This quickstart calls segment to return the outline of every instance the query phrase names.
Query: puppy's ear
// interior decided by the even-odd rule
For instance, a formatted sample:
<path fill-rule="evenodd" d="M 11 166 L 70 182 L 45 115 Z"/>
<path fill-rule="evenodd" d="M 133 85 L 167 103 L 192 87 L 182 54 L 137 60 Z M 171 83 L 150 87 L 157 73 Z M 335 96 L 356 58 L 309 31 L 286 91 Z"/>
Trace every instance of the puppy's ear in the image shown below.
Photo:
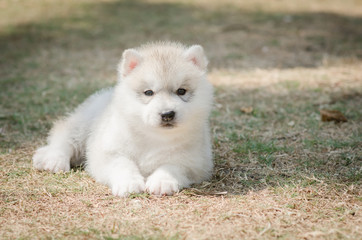
<path fill-rule="evenodd" d="M 204 53 L 203 47 L 199 45 L 193 45 L 184 52 L 186 53 L 184 53 L 187 60 L 190 61 L 200 69 L 200 70 L 205 71 L 206 71 L 208 63 L 208 61 Z"/>
<path fill-rule="evenodd" d="M 121 61 L 118 67 L 119 75 L 123 77 L 125 77 L 129 74 L 141 63 L 142 59 L 142 57 L 137 50 L 133 49 L 128 49 L 123 52 Z"/>

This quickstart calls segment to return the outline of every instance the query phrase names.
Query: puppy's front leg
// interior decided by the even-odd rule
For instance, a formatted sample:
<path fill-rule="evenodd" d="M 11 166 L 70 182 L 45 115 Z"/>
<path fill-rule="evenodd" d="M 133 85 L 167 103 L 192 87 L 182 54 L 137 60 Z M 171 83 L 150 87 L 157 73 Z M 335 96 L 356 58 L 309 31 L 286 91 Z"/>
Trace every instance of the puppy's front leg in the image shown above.
<path fill-rule="evenodd" d="M 155 170 L 148 178 L 146 182 L 146 189 L 149 193 L 157 195 L 172 195 L 177 192 L 181 189 L 190 186 L 191 182 L 187 177 L 187 172 L 185 168 L 181 166 L 170 164 L 165 164 Z"/>
<path fill-rule="evenodd" d="M 109 159 L 103 164 L 89 164 L 89 169 L 92 174 L 98 181 L 107 184 L 111 188 L 114 195 L 123 197 L 127 196 L 131 193 L 139 193 L 145 191 L 145 183 L 144 178 L 141 174 L 136 164 L 132 161 L 124 157 L 117 157 L 113 156 L 113 157 Z"/>

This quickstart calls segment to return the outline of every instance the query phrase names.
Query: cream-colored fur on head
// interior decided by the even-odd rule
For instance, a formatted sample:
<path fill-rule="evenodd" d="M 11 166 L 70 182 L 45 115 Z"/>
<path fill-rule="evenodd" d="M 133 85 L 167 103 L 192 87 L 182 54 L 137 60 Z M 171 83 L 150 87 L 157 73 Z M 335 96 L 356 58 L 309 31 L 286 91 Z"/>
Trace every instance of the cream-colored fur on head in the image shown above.
<path fill-rule="evenodd" d="M 201 46 L 195 45 L 188 48 L 178 43 L 164 42 L 144 45 L 139 48 L 125 50 L 118 68 L 119 80 L 116 87 L 99 91 L 90 97 L 83 103 L 68 117 L 56 123 L 50 132 L 47 145 L 38 149 L 33 158 L 34 168 L 56 172 L 70 170 L 70 166 L 85 163 L 86 169 L 97 181 L 108 185 L 112 190 L 113 194 L 120 196 L 147 191 L 152 194 L 161 195 L 170 195 L 191 184 L 200 182 L 210 177 L 213 166 L 210 141 L 208 119 L 212 103 L 212 87 L 206 77 L 207 65 L 207 59 Z"/>

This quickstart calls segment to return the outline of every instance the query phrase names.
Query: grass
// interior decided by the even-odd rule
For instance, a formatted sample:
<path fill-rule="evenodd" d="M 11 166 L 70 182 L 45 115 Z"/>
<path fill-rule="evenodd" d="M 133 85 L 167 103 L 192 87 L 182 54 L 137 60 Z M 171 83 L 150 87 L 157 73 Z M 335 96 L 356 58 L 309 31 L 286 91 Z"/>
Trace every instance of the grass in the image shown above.
<path fill-rule="evenodd" d="M 0 237 L 6 239 L 32 239 L 36 238 L 85 239 L 361 239 L 362 127 L 362 75 L 361 2 L 352 0 L 344 1 L 264 1 L 197 1 L 179 0 L 95 1 L 91 0 L 71 1 L 1 1 L 0 35 Z M 124 49 L 155 40 L 175 40 L 190 44 L 198 43 L 204 46 L 210 61 L 209 77 L 215 88 L 215 102 L 211 119 L 211 129 L 213 137 L 215 169 L 212 179 L 182 191 L 174 196 L 158 198 L 147 194 L 134 194 L 125 199 L 114 197 L 108 188 L 95 182 L 80 168 L 61 174 L 35 171 L 31 166 L 31 157 L 35 149 L 44 142 L 46 134 L 54 120 L 71 110 L 97 89 L 113 85 L 116 80 L 116 65 Z M 340 110 L 349 120 L 345 123 L 320 122 L 319 109 Z M 252 106 L 252 112 L 246 113 L 240 110 Z"/>

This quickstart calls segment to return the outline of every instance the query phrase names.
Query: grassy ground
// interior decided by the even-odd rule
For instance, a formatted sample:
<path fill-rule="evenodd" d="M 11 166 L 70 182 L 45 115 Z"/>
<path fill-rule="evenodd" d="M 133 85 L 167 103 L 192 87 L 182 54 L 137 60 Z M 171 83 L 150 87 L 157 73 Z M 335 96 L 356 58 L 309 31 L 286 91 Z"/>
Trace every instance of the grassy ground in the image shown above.
<path fill-rule="evenodd" d="M 362 166 L 362 2 L 358 0 L 292 1 L 285 0 L 207 1 L 170 0 L 102 1 L 83 0 L 79 1 L 42 0 L 14 1 L 0 1 L 0 238 L 7 239 L 61 238 L 82 239 L 346 239 L 362 239 L 362 190 L 361 186 Z M 215 170 L 212 180 L 183 191 L 175 196 L 159 198 L 147 195 L 133 195 L 126 199 L 113 197 L 108 188 L 97 183 L 79 168 L 65 174 L 55 174 L 35 171 L 31 166 L 31 158 L 35 148 L 43 143 L 52 121 L 72 109 L 96 89 L 114 84 L 116 77 L 115 67 L 124 49 L 152 40 L 176 40 L 187 44 L 198 43 L 203 45 L 210 59 L 210 79 L 215 87 L 215 102 L 211 119 L 214 147 Z M 348 119 L 347 123 L 320 122 L 319 109 L 340 110 Z M 252 112 L 246 114 L 240 109 L 252 106 Z"/>

